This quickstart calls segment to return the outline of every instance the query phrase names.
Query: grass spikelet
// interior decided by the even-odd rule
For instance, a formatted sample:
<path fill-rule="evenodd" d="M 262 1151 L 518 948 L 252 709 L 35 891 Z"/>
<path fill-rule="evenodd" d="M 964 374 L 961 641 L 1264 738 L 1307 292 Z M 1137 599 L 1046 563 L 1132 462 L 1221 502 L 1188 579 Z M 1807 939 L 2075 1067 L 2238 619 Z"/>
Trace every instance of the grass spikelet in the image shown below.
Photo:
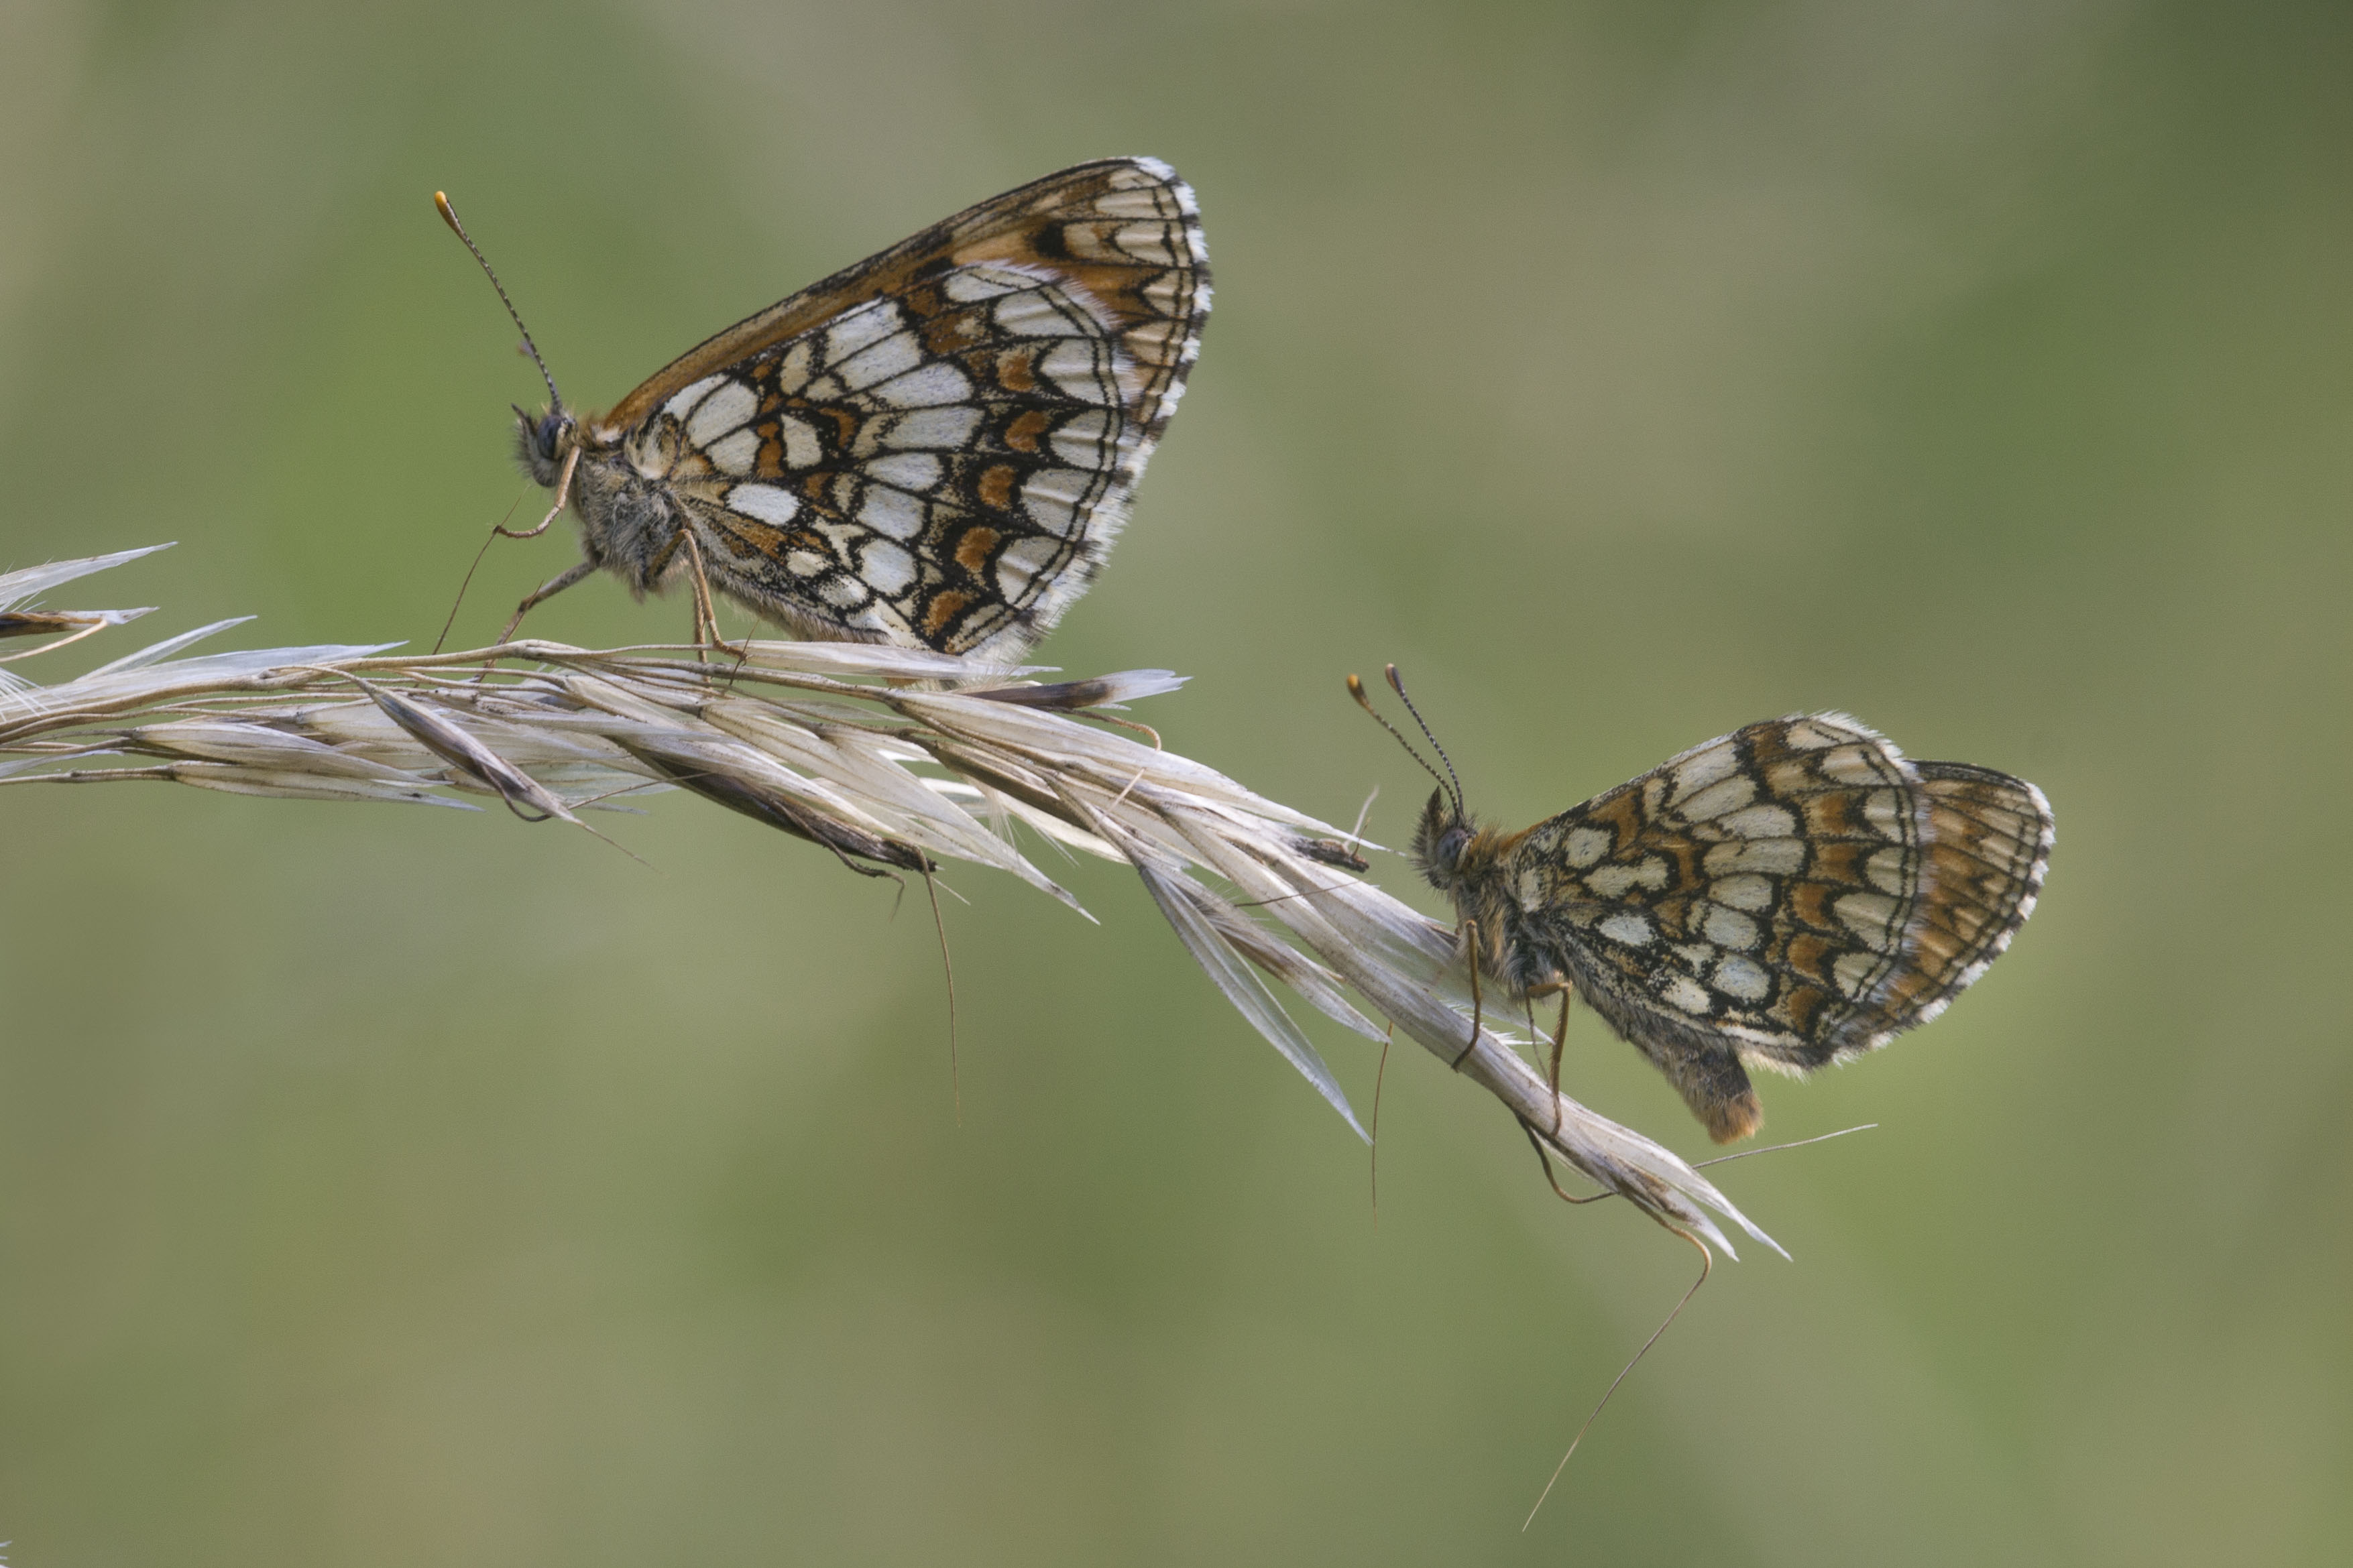
<path fill-rule="evenodd" d="M 393 645 L 336 645 L 188 655 L 194 643 L 239 623 L 228 620 L 150 646 L 71 680 L 37 686 L 14 670 L 0 685 L 0 786 L 158 781 L 280 798 L 471 806 L 469 795 L 499 799 L 522 820 L 579 822 L 578 812 L 669 791 L 711 802 L 817 844 L 864 875 L 929 874 L 946 859 L 1003 870 L 1085 914 L 1008 836 L 1017 821 L 1066 849 L 1127 864 L 1222 994 L 1367 1139 L 1335 1077 L 1275 993 L 1278 984 L 1353 1032 L 1378 1042 L 1394 1027 L 1498 1099 L 1548 1152 L 1665 1226 L 1731 1250 L 1715 1215 L 1774 1247 L 1704 1176 L 1666 1148 L 1554 1092 L 1506 1036 L 1483 1026 L 1471 1047 L 1467 988 L 1451 932 L 1359 877 L 1361 838 L 1259 795 L 1216 770 L 1135 737 L 1157 737 L 1103 710 L 1176 690 L 1181 678 L 1149 669 L 1040 685 L 1037 667 L 1006 667 L 894 647 L 752 639 L 708 663 L 684 645 L 586 649 L 534 638 L 449 654 L 404 655 Z M 42 612 L 29 604 L 40 592 L 147 552 L 138 550 L 0 574 L 0 630 L 51 637 L 36 654 L 121 624 L 132 611 Z"/>

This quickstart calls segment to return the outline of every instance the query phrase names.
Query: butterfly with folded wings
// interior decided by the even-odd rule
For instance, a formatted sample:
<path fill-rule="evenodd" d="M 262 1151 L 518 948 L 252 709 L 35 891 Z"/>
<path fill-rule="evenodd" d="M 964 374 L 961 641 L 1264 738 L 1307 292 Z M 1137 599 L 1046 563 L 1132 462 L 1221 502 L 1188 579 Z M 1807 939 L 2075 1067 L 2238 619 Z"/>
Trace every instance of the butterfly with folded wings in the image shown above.
<path fill-rule="evenodd" d="M 602 569 L 640 595 L 685 578 L 697 584 L 700 635 L 709 587 L 803 637 L 896 643 L 1003 662 L 1020 657 L 1088 587 L 1117 536 L 1147 458 L 1176 411 L 1211 300 L 1206 249 L 1195 195 L 1165 163 L 1134 157 L 1077 164 L 976 205 L 782 300 L 691 349 L 601 416 L 567 409 L 549 375 L 550 405 L 537 416 L 517 409 L 520 456 L 555 501 L 535 534 L 570 505 L 579 519 L 585 559 L 524 600 L 515 616 Z M 443 196 L 442 216 L 475 248 Z"/>
<path fill-rule="evenodd" d="M 1468 812 L 1450 766 L 1424 810 L 1410 854 L 1427 881 L 1454 902 L 1476 973 L 1514 1000 L 1556 994 L 1578 996 L 1662 1071 L 1718 1143 L 1747 1136 L 1762 1119 L 1746 1066 L 1802 1073 L 1858 1056 L 1935 1018 L 2001 953 L 2033 910 L 2047 870 L 2054 821 L 2042 793 L 2026 781 L 1969 763 L 1915 761 L 1854 719 L 1829 712 L 1761 721 L 1691 749 L 1629 782 L 1516 834 L 1481 826 Z"/>

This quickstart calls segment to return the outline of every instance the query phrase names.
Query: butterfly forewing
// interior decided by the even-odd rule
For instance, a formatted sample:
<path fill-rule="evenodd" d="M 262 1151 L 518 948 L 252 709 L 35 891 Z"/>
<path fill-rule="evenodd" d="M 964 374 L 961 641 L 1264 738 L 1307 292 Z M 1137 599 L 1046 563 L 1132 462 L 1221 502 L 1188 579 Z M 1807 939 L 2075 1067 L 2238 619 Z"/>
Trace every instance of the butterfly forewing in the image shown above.
<path fill-rule="evenodd" d="M 1192 194 L 1164 163 L 1117 159 L 1069 169 L 960 214 L 720 333 L 655 376 L 591 426 L 590 437 L 638 476 L 657 476 L 693 531 L 717 586 L 805 635 L 900 642 L 981 656 L 1018 656 L 1083 591 L 1110 548 L 1151 449 L 1174 410 L 1198 348 L 1209 296 L 1206 254 Z"/>
<path fill-rule="evenodd" d="M 1542 908 L 1580 991 L 1629 1037 L 1725 1037 L 1742 1055 L 1809 1068 L 1868 1047 L 1931 1016 L 1979 972 L 2029 911 L 2048 843 L 2048 811 L 2030 784 L 1957 763 L 1927 779 L 1888 742 L 1851 720 L 1827 714 L 1759 722 L 1686 752 L 1651 773 L 1528 831 L 1511 856 L 1524 908 Z"/>

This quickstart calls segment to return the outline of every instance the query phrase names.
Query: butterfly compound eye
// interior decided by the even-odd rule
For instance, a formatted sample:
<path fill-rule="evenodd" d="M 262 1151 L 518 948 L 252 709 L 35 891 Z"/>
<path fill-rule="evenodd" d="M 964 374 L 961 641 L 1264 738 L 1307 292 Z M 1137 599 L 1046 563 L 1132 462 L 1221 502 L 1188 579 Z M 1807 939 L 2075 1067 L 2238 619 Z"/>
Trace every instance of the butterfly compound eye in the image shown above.
<path fill-rule="evenodd" d="M 542 487 L 553 488 L 558 483 L 560 469 L 559 455 L 565 435 L 573 424 L 571 416 L 559 409 L 537 416 L 523 408 L 515 407 L 515 451 L 518 459 Z"/>
<path fill-rule="evenodd" d="M 1456 867 L 1470 838 L 1469 831 L 1461 827 L 1453 827 L 1441 834 L 1435 846 L 1435 858 L 1441 867 L 1451 869 Z"/>

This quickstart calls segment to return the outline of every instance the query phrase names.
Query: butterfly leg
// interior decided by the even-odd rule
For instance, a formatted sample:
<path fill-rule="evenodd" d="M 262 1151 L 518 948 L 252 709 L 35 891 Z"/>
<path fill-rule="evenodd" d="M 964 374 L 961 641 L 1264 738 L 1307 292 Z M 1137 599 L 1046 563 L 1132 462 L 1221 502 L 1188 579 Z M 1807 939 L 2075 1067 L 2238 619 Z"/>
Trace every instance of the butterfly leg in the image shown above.
<path fill-rule="evenodd" d="M 1558 1021 L 1551 1041 L 1547 1081 L 1554 1099 L 1552 1131 L 1556 1134 L 1559 1128 L 1559 1077 L 1567 1028 L 1574 993 L 1574 985 L 1565 978 L 1531 987 L 1527 994 L 1529 1000 L 1557 992 L 1561 997 L 1561 1008 Z"/>
<path fill-rule="evenodd" d="M 507 537 L 520 539 L 533 538 L 546 531 L 568 503 L 569 489 L 580 456 L 580 447 L 575 444 L 567 453 L 559 478 L 553 504 L 540 523 L 529 531 L 520 531 L 508 529 L 501 524 L 494 526 L 494 533 Z"/>
<path fill-rule="evenodd" d="M 1452 1070 L 1459 1070 L 1478 1045 L 1482 1030 L 1482 1005 L 1480 978 L 1478 922 L 1474 917 L 1463 921 L 1458 931 L 1458 938 L 1469 957 L 1470 975 L 1473 1011 L 1469 1039 L 1462 1050 L 1451 1064 Z"/>
<path fill-rule="evenodd" d="M 1519 1118 L 1519 1123 L 1538 1158 L 1545 1176 L 1556 1196 L 1566 1203 L 1579 1205 L 1596 1202 L 1617 1194 L 1607 1190 L 1586 1194 L 1570 1194 L 1562 1188 L 1553 1168 L 1549 1155 L 1535 1127 L 1524 1118 Z"/>
<path fill-rule="evenodd" d="M 699 543 L 691 531 L 682 529 L 681 533 L 691 576 L 694 600 L 694 637 L 700 659 L 704 647 L 726 647 L 719 632 L 712 594 Z"/>
<path fill-rule="evenodd" d="M 586 579 L 597 569 L 596 563 L 585 560 L 542 585 L 522 602 L 498 640 L 501 644 L 508 643 L 530 610 L 543 601 Z"/>

